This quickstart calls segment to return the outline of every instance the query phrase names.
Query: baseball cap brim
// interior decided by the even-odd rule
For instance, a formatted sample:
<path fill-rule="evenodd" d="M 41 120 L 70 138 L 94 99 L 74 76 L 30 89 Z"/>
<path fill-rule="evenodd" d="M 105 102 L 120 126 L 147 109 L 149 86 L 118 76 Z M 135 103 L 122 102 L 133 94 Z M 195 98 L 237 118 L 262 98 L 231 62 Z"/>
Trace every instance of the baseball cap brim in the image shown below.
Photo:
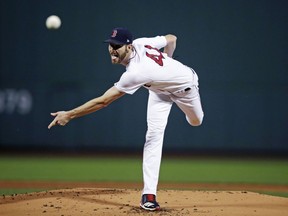
<path fill-rule="evenodd" d="M 105 43 L 110 43 L 118 45 L 122 45 L 126 43 L 124 43 L 113 39 L 108 39 L 103 42 Z"/>

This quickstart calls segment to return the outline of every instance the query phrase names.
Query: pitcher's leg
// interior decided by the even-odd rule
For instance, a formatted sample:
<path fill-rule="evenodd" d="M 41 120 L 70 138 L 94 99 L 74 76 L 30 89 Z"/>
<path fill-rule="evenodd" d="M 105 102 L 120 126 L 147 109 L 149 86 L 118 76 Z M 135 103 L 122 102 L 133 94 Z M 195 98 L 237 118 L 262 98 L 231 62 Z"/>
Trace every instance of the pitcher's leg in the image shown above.
<path fill-rule="evenodd" d="M 152 194 L 156 195 L 159 176 L 160 165 L 161 161 L 164 133 L 167 122 L 168 117 L 173 103 L 166 95 L 158 95 L 153 92 L 150 92 L 149 96 L 147 112 L 147 125 L 148 127 L 146 135 L 146 141 L 144 146 L 143 155 L 143 177 L 144 183 L 143 194 Z"/>
<path fill-rule="evenodd" d="M 173 100 L 181 110 L 185 113 L 186 117 L 186 119 L 190 125 L 194 126 L 198 126 L 201 125 L 202 121 L 203 121 L 204 113 L 202 108 L 200 96 L 198 87 L 196 86 L 192 86 L 190 91 L 185 95 L 182 97 L 173 96 Z"/>

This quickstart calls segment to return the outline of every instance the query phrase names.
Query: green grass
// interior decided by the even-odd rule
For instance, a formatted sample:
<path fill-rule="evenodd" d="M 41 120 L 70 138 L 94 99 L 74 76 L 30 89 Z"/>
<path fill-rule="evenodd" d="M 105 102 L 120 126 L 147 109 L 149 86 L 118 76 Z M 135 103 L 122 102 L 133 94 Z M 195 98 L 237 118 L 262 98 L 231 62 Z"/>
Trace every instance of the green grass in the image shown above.
<path fill-rule="evenodd" d="M 141 161 L 136 159 L 114 158 L 76 158 L 42 157 L 16 157 L 4 157 L 0 159 L 0 180 L 24 180 L 67 181 L 141 181 Z"/>
<path fill-rule="evenodd" d="M 267 161 L 265 160 L 243 160 L 237 159 L 207 160 L 203 159 L 195 160 L 190 160 L 186 159 L 180 160 L 173 159 L 175 160 L 168 160 L 164 161 L 162 168 L 161 178 L 166 181 L 195 182 L 220 183 L 239 183 L 272 184 L 281 184 L 288 185 L 288 161 L 274 160 Z"/>
<path fill-rule="evenodd" d="M 20 194 L 24 194 L 32 192 L 39 192 L 43 191 L 43 189 L 31 188 L 33 189 L 29 188 L 28 189 L 24 188 L 26 189 L 12 188 L 3 188 L 5 189 L 0 189 L 0 195 L 7 195 Z"/>
<path fill-rule="evenodd" d="M 142 182 L 142 158 L 97 157 L 52 157 L 14 157 L 2 156 L 0 159 L 0 180 L 48 181 L 99 181 L 138 182 Z M 181 159 L 163 158 L 161 167 L 160 182 L 195 183 L 238 183 L 261 184 L 288 185 L 288 160 L 272 160 L 222 159 L 217 160 L 207 159 Z M 4 194 L 17 193 L 21 193 L 21 189 L 0 189 L 0 193 Z M 29 190 L 36 191 L 38 188 Z"/>

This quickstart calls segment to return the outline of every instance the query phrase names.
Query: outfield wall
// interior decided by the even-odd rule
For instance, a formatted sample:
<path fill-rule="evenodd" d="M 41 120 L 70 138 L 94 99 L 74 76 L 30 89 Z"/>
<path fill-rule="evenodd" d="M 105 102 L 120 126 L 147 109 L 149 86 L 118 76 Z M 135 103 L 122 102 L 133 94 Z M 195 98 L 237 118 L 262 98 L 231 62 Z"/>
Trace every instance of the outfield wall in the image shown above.
<path fill-rule="evenodd" d="M 75 120 L 66 127 L 55 127 L 48 131 L 47 127 L 51 120 L 50 112 L 69 109 L 81 104 L 90 99 L 100 95 L 117 81 L 124 70 L 123 66 L 111 65 L 106 44 L 101 43 L 110 33 L 112 28 L 116 26 L 129 27 L 136 37 L 161 35 L 171 33 L 177 35 L 178 41 L 175 56 L 184 63 L 194 68 L 200 77 L 200 88 L 205 116 L 202 127 L 192 128 L 187 124 L 183 115 L 175 105 L 172 110 L 166 132 L 165 143 L 165 150 L 188 152 L 200 150 L 221 151 L 288 152 L 288 111 L 287 95 L 288 77 L 287 73 L 288 27 L 287 1 L 281 0 L 246 1 L 242 0 L 230 1 L 223 0 L 215 1 L 172 0 L 158 1 L 153 0 L 143 1 L 134 0 L 110 1 L 100 1 L 84 0 L 80 1 L 64 0 L 39 1 L 4 0 L 0 2 L 1 27 L 0 102 L 0 149 L 23 149 L 27 148 L 40 149 L 44 148 L 69 150 L 88 149 L 98 151 L 102 149 L 142 149 L 145 138 L 147 93 L 146 89 L 141 89 L 132 96 L 126 96 L 100 112 Z M 58 31 L 48 31 L 45 26 L 45 18 L 52 14 L 60 15 L 63 23 Z"/>

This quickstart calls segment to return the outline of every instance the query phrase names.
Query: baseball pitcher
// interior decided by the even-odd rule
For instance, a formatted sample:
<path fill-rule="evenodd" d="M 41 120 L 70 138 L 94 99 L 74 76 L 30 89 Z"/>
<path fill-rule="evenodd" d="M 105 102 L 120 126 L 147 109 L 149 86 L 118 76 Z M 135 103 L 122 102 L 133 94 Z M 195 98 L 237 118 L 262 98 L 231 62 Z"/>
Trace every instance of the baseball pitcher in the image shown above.
<path fill-rule="evenodd" d="M 170 34 L 163 36 L 159 36 L 148 38 L 141 38 L 133 40 L 131 32 L 125 28 L 114 28 L 109 38 L 105 42 L 109 44 L 108 49 L 113 64 L 120 64 L 126 67 L 126 71 L 122 75 L 117 83 L 116 83 L 102 95 L 87 102 L 80 106 L 68 111 L 60 111 L 50 114 L 55 117 L 48 127 L 49 129 L 56 125 L 64 126 L 71 120 L 99 110 L 107 106 L 114 101 L 126 94 L 132 94 L 142 87 L 147 88 L 149 92 L 149 96 L 147 110 L 147 122 L 148 128 L 146 134 L 146 139 L 143 152 L 143 176 L 144 186 L 140 203 L 141 208 L 152 211 L 159 210 L 160 206 L 156 200 L 156 197 L 163 143 L 164 133 L 171 108 L 174 103 L 183 111 L 189 124 L 193 126 L 197 126 L 201 125 L 204 115 L 201 104 L 198 83 L 198 77 L 195 71 L 191 68 L 172 58 L 176 45 L 176 36 Z"/>

